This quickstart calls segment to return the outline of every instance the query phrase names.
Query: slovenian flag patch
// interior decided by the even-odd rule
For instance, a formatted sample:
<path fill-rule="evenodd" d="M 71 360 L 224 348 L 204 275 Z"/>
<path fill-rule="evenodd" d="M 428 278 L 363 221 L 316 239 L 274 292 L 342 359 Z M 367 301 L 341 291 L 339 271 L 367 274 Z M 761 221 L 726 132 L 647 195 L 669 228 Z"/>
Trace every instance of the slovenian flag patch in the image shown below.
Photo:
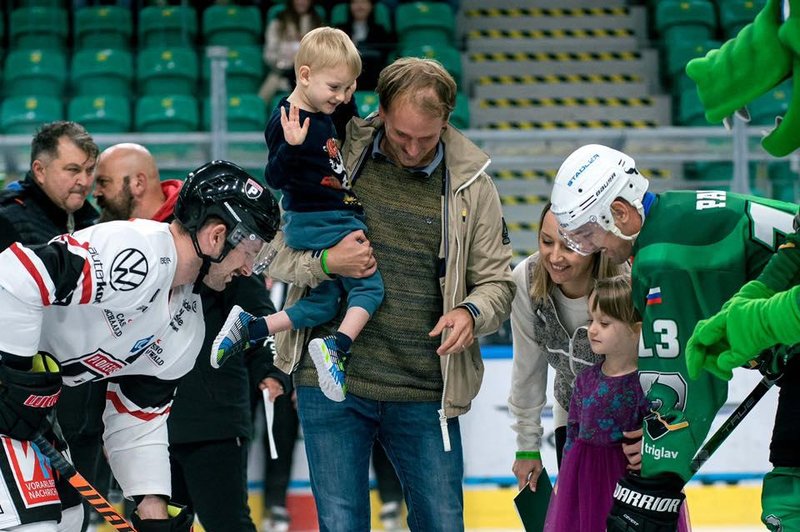
<path fill-rule="evenodd" d="M 662 296 L 660 287 L 655 287 L 650 289 L 646 298 L 646 302 L 647 306 L 654 305 L 662 303 Z"/>

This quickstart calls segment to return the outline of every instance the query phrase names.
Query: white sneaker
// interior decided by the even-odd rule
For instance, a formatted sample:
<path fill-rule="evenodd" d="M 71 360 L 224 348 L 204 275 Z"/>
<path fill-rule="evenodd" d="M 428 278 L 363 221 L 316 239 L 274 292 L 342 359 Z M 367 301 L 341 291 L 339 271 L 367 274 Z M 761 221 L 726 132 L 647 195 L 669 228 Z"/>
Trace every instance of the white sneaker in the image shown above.
<path fill-rule="evenodd" d="M 286 508 L 278 506 L 274 506 L 269 509 L 269 516 L 262 521 L 262 532 L 288 532 L 290 525 L 290 517 Z"/>
<path fill-rule="evenodd" d="M 401 510 L 400 503 L 395 501 L 383 503 L 380 512 L 380 519 L 384 530 L 388 532 L 398 532 L 404 530 L 401 517 Z"/>

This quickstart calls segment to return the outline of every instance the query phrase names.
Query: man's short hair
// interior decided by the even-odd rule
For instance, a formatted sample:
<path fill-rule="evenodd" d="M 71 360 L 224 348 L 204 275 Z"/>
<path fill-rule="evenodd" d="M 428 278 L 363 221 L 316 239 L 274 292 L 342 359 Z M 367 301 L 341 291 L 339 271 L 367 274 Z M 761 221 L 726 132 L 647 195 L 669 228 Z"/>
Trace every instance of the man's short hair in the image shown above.
<path fill-rule="evenodd" d="M 312 69 L 335 68 L 345 66 L 356 78 L 361 72 L 362 64 L 359 52 L 348 35 L 341 30 L 329 27 L 319 27 L 308 32 L 300 41 L 300 46 L 295 58 L 295 73 L 298 77 L 300 66 L 306 65 Z"/>
<path fill-rule="evenodd" d="M 85 128 L 78 123 L 70 121 L 56 121 L 42 125 L 34 135 L 31 147 L 31 165 L 44 154 L 53 159 L 57 158 L 59 141 L 60 137 L 66 137 L 87 155 L 89 159 L 96 159 L 99 153 L 99 148 Z"/>
<path fill-rule="evenodd" d="M 404 57 L 398 59 L 383 69 L 380 73 L 376 89 L 382 109 L 387 112 L 395 102 L 402 100 L 412 102 L 420 108 L 425 113 L 437 118 L 443 118 L 446 122 L 455 107 L 457 86 L 453 78 L 437 60 L 409 57 Z"/>

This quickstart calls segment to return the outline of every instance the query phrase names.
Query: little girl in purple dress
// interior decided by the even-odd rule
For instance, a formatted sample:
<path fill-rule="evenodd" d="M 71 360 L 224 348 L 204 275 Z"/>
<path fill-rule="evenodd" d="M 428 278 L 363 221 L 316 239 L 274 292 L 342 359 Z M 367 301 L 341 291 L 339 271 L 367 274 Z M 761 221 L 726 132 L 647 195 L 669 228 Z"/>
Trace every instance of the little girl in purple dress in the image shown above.
<path fill-rule="evenodd" d="M 592 350 L 597 354 L 606 356 L 604 361 L 580 373 L 576 379 L 568 413 L 567 436 L 563 460 L 546 518 L 544 532 L 602 532 L 606 530 L 606 519 L 611 508 L 613 491 L 616 482 L 625 475 L 628 462 L 621 448 L 623 432 L 638 429 L 649 407 L 640 384 L 637 370 L 638 348 L 641 320 L 632 303 L 630 278 L 626 275 L 597 280 L 589 302 L 591 321 L 588 332 Z M 679 531 L 687 530 L 686 524 L 682 521 Z"/>

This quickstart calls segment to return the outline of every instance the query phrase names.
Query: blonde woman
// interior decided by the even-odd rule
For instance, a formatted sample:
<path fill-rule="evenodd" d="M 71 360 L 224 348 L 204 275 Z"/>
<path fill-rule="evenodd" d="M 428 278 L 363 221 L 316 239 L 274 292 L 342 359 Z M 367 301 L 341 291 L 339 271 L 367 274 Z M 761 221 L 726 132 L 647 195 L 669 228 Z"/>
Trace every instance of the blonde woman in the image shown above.
<path fill-rule="evenodd" d="M 540 447 L 543 432 L 541 418 L 546 401 L 548 366 L 555 371 L 554 400 L 553 413 L 556 438 L 557 459 L 560 466 L 566 436 L 567 414 L 575 378 L 580 372 L 603 359 L 591 351 L 587 333 L 589 317 L 588 298 L 596 280 L 613 276 L 628 271 L 627 266 L 614 266 L 598 253 L 584 257 L 570 249 L 558 234 L 558 224 L 548 202 L 542 211 L 539 223 L 538 251 L 516 266 L 513 275 L 517 290 L 512 304 L 511 321 L 513 344 L 512 386 L 508 403 L 510 411 L 515 420 L 511 427 L 517 434 L 517 450 L 512 469 L 521 489 L 526 483 L 533 489 L 542 470 Z"/>

